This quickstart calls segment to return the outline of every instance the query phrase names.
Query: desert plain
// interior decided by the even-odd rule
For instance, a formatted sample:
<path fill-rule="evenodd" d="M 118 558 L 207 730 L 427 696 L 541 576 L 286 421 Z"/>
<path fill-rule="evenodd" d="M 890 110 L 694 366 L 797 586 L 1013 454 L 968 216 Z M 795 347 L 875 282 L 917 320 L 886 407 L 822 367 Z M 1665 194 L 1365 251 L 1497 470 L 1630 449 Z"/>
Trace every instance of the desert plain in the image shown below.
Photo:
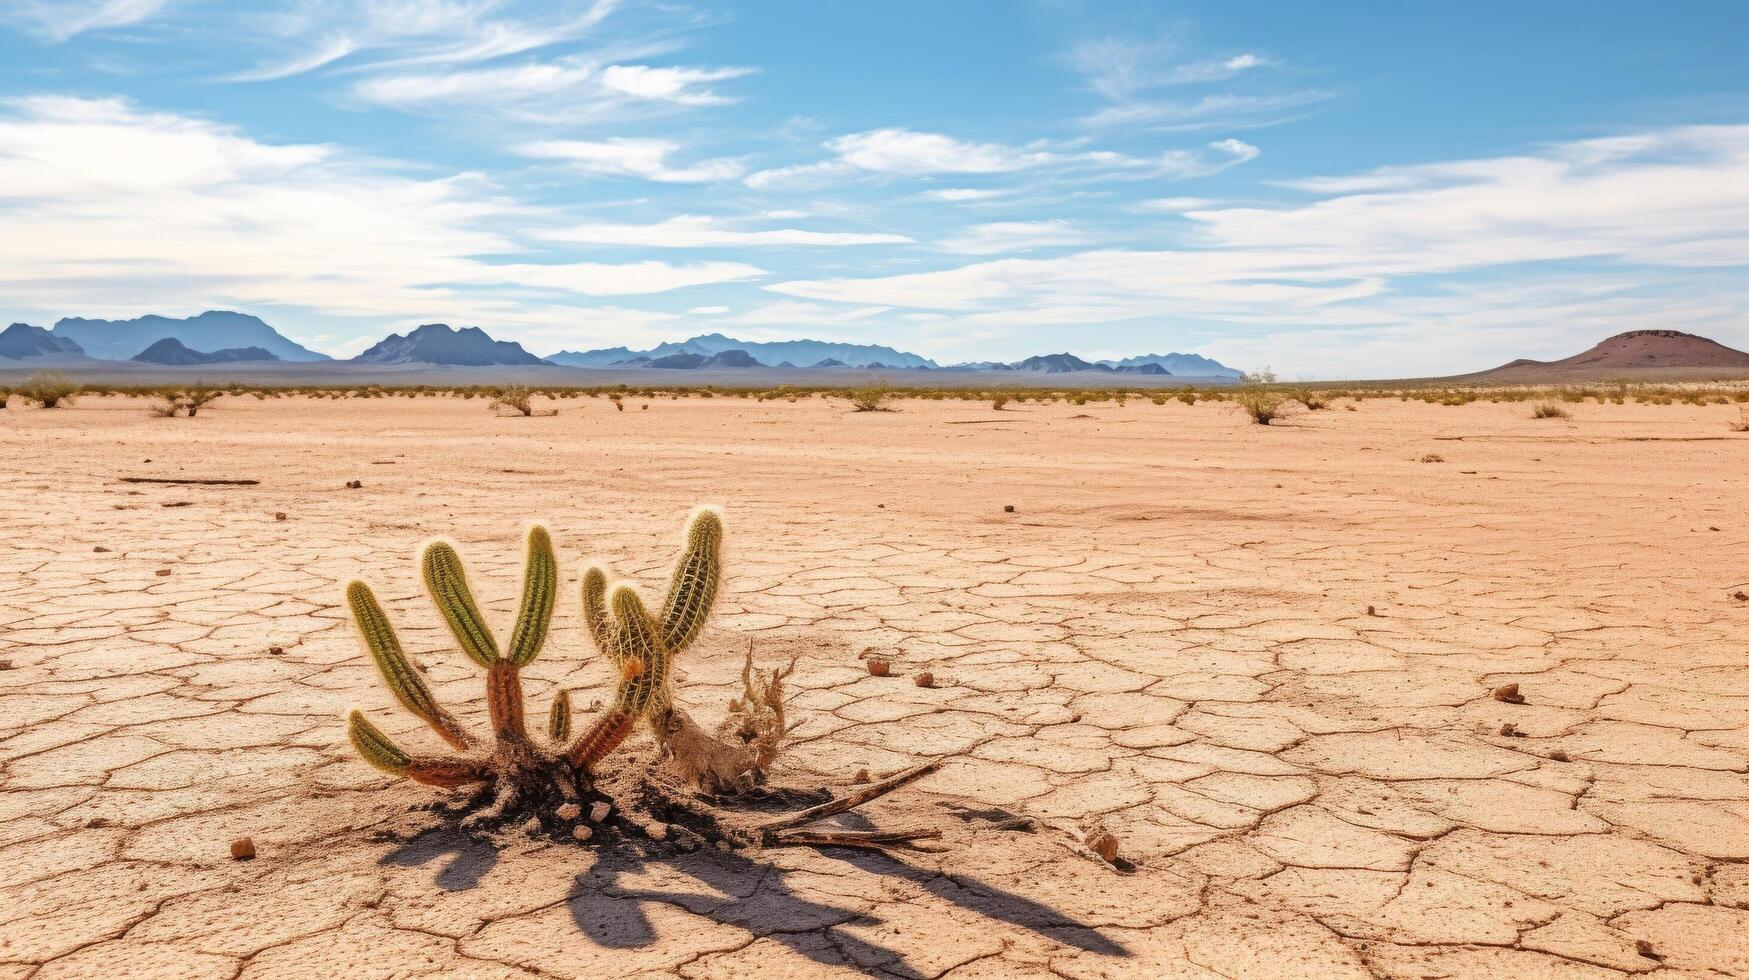
<path fill-rule="evenodd" d="M 1232 404 L 896 402 L 897 412 L 851 413 L 843 400 L 640 399 L 559 401 L 552 417 L 495 417 L 480 399 L 219 399 L 193 419 L 151 418 L 137 398 L 88 397 L 64 409 L 0 413 L 0 661 L 0 977 L 1460 977 L 1749 976 L 1749 433 L 1731 432 L 1736 406 L 1573 404 L 1570 419 L 1531 419 L 1526 403 L 1438 405 L 1377 399 L 1252 426 Z M 843 789 L 860 768 L 878 775 L 943 756 L 939 771 L 866 807 L 872 825 L 943 829 L 936 852 L 611 848 L 507 831 L 476 839 L 424 808 L 439 792 L 386 777 L 357 759 L 342 719 L 355 706 L 409 747 L 436 744 L 381 686 L 340 600 L 348 580 L 371 581 L 437 693 L 472 724 L 484 713 L 484 687 L 423 594 L 413 555 L 437 534 L 456 541 L 489 616 L 508 631 L 529 522 L 552 529 L 565 573 L 552 642 L 524 679 L 533 712 L 565 687 L 580 708 L 605 695 L 612 676 L 583 636 L 576 580 L 587 555 L 657 590 L 688 511 L 709 501 L 727 513 L 726 577 L 713 621 L 678 669 L 681 700 L 706 717 L 731 698 L 748 644 L 766 665 L 796 659 L 782 784 Z M 1099 819 L 1119 841 L 1121 868 L 1077 850 L 1075 831 Z M 124 483 L 124 477 L 258 479 L 249 487 Z M 258 857 L 233 861 L 228 846 L 246 835 Z M 868 655 L 891 658 L 891 677 L 870 676 Z"/>

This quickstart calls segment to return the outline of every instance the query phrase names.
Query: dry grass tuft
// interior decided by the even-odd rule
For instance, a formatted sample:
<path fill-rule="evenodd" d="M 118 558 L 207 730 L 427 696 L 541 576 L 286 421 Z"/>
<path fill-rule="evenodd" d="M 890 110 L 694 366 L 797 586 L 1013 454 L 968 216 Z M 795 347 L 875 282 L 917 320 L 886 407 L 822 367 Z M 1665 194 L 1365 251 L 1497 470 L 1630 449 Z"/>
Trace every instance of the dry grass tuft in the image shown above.
<path fill-rule="evenodd" d="M 885 400 L 892 395 L 893 389 L 889 384 L 877 383 L 850 390 L 847 395 L 855 412 L 891 411 L 892 409 L 884 404 Z"/>
<path fill-rule="evenodd" d="M 28 400 L 36 402 L 44 409 L 53 409 L 64 403 L 71 404 L 74 398 L 81 390 L 80 386 L 69 376 L 61 372 L 33 372 L 14 393 Z"/>
<path fill-rule="evenodd" d="M 1535 406 L 1531 415 L 1532 419 L 1567 419 L 1571 417 L 1570 413 L 1558 405 L 1546 402 Z"/>

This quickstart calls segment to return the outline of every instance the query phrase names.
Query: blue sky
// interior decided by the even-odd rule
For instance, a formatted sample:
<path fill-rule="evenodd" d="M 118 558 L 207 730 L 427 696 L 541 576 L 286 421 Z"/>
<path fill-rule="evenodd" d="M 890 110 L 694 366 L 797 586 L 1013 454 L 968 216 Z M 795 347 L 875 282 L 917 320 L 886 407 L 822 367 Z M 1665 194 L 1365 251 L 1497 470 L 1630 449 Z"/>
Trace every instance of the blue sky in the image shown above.
<path fill-rule="evenodd" d="M 1515 356 L 1564 356 L 1622 329 L 1670 326 L 1749 346 L 1749 4 L 1251 4 L 1038 0 L 881 3 L 395 0 L 242 3 L 207 0 L 0 0 L 0 320 L 246 309 L 314 347 L 348 356 L 389 331 L 432 320 L 479 326 L 540 353 L 722 332 L 751 339 L 812 338 L 894 344 L 948 362 L 1069 350 L 1092 358 L 1178 349 L 1296 377 L 1410 376 L 1478 369 Z"/>

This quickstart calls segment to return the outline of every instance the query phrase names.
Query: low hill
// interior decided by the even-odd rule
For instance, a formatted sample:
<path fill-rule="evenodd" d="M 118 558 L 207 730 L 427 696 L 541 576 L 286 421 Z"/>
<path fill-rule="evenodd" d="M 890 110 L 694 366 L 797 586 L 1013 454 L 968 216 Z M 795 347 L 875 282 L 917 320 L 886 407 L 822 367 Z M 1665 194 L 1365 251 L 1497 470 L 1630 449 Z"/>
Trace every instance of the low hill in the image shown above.
<path fill-rule="evenodd" d="M 57 337 L 47 329 L 23 323 L 14 323 L 0 334 L 0 358 L 19 359 L 51 356 L 84 355 L 84 351 L 78 343 L 66 337 Z"/>
<path fill-rule="evenodd" d="M 536 365 L 548 363 L 528 352 L 519 343 L 495 340 L 475 326 L 456 330 L 445 324 L 424 324 L 404 335 L 392 334 L 353 359 L 356 364 L 424 364 L 450 366 Z"/>
<path fill-rule="evenodd" d="M 59 320 L 52 330 L 56 336 L 74 341 L 93 357 L 114 360 L 128 360 L 160 339 L 175 338 L 190 349 L 208 351 L 248 347 L 259 347 L 286 361 L 327 361 L 328 356 L 310 350 L 288 339 L 256 316 L 229 311 L 208 311 L 198 315 L 179 319 L 150 314 L 129 320 L 107 320 L 70 317 Z"/>
<path fill-rule="evenodd" d="M 173 337 L 159 340 L 132 358 L 134 362 L 168 365 L 188 365 L 272 361 L 281 361 L 279 357 L 260 347 L 226 348 L 208 352 L 191 349 Z"/>
<path fill-rule="evenodd" d="M 640 363 L 641 358 L 651 359 L 645 366 L 659 366 L 655 362 L 676 355 L 697 355 L 707 358 L 733 351 L 741 352 L 758 363 L 769 365 L 787 361 L 793 364 L 813 364 L 829 359 L 859 367 L 879 364 L 896 367 L 935 367 L 934 362 L 918 355 L 884 346 L 806 340 L 762 342 L 740 340 L 717 333 L 696 336 L 680 342 L 665 342 L 647 351 L 635 351 L 623 346 L 582 351 L 559 351 L 548 358 L 552 363 L 583 367 L 633 366 Z"/>
<path fill-rule="evenodd" d="M 1517 359 L 1494 369 L 1465 377 L 1473 380 L 1530 382 L 1563 378 L 1599 378 L 1674 371 L 1686 376 L 1715 371 L 1726 375 L 1749 373 L 1749 353 L 1724 346 L 1710 339 L 1674 330 L 1634 330 L 1612 336 L 1581 353 L 1555 361 Z"/>

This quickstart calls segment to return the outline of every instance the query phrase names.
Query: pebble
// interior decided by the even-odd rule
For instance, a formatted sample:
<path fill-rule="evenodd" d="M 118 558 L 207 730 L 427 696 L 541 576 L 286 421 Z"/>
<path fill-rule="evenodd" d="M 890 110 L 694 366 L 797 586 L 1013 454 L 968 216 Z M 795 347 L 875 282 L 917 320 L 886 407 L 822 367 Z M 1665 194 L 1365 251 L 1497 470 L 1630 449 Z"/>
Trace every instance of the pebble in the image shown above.
<path fill-rule="evenodd" d="M 349 489 L 361 489 L 363 485 L 361 480 L 350 480 L 344 485 Z"/>
<path fill-rule="evenodd" d="M 275 512 L 274 519 L 281 522 L 286 521 L 288 518 L 286 512 Z"/>
<path fill-rule="evenodd" d="M 1519 691 L 1519 685 L 1515 683 L 1510 683 L 1494 689 L 1491 694 L 1494 700 L 1504 703 L 1513 704 L 1526 704 L 1526 699 Z"/>
<path fill-rule="evenodd" d="M 532 835 L 541 832 L 542 826 L 538 817 L 531 817 L 524 823 L 523 828 L 525 832 Z"/>
<path fill-rule="evenodd" d="M 855 773 L 851 780 L 852 784 L 865 784 L 871 782 L 871 777 L 868 769 L 862 768 Z"/>
<path fill-rule="evenodd" d="M 1015 505 L 1005 505 L 1003 509 L 1005 513 L 1015 513 Z"/>
<path fill-rule="evenodd" d="M 284 649 L 280 646 L 271 646 L 267 649 L 270 655 L 279 656 L 284 654 Z"/>
<path fill-rule="evenodd" d="M 917 687 L 924 688 L 933 688 L 935 685 L 935 680 L 932 672 L 925 671 L 917 674 L 914 680 Z"/>
<path fill-rule="evenodd" d="M 97 546 L 92 550 L 96 553 L 110 553 L 112 549 L 102 546 Z"/>
<path fill-rule="evenodd" d="M 578 803 L 570 802 L 561 805 L 556 809 L 555 814 L 560 820 L 567 821 L 575 821 L 582 813 L 581 807 Z"/>
<path fill-rule="evenodd" d="M 589 818 L 591 822 L 600 823 L 606 820 L 611 813 L 612 809 L 611 805 L 605 802 L 597 802 L 592 805 Z"/>
<path fill-rule="evenodd" d="M 571 834 L 576 841 L 588 841 L 593 835 L 594 831 L 588 824 L 578 824 L 572 828 Z"/>
<path fill-rule="evenodd" d="M 0 660 L 0 670 L 10 670 L 15 669 L 14 661 L 8 659 L 4 660 Z"/>
<path fill-rule="evenodd" d="M 867 668 L 870 675 L 878 677 L 884 677 L 889 676 L 891 668 L 891 662 L 882 658 L 872 658 L 867 661 Z"/>
<path fill-rule="evenodd" d="M 169 577 L 172 573 L 170 569 L 160 569 L 155 572 L 156 577 Z"/>
<path fill-rule="evenodd" d="M 230 845 L 230 856 L 236 861 L 245 861 L 254 859 L 257 854 L 255 845 L 251 837 L 243 837 L 232 841 Z"/>
<path fill-rule="evenodd" d="M 1109 863 L 1114 862 L 1118 855 L 1118 839 L 1108 831 L 1101 830 L 1095 832 L 1089 836 L 1086 842 L 1088 847 Z"/>
<path fill-rule="evenodd" d="M 652 822 L 645 829 L 649 836 L 654 840 L 666 840 L 669 836 L 669 824 L 660 822 Z"/>

